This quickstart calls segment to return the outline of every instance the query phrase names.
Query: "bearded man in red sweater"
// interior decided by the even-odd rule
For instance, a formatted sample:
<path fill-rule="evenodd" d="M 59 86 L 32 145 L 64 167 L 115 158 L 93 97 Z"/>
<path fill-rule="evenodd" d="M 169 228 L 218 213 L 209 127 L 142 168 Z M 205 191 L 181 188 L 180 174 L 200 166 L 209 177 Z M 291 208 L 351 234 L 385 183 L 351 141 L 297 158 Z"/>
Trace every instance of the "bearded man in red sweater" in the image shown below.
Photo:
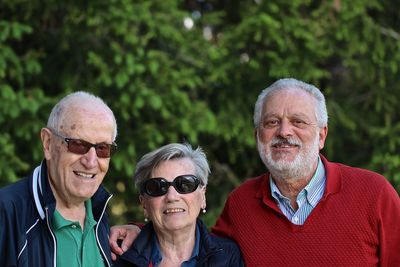
<path fill-rule="evenodd" d="M 400 204 L 399 195 L 383 176 L 373 172 L 327 161 L 319 152 L 323 148 L 328 131 L 328 117 L 324 96 L 315 86 L 293 79 L 281 79 L 264 90 L 259 96 L 255 106 L 254 118 L 255 132 L 259 154 L 269 172 L 245 182 L 229 195 L 222 213 L 212 230 L 215 234 L 225 236 L 235 240 L 239 244 L 247 266 L 400 266 Z"/>
<path fill-rule="evenodd" d="M 318 153 L 324 146 L 328 131 L 328 118 L 324 95 L 314 86 L 295 79 L 281 79 L 262 91 L 256 103 L 254 115 L 255 135 L 260 156 L 269 172 L 246 181 L 229 195 L 223 211 L 212 230 L 215 234 L 233 239 L 238 243 L 247 266 L 400 266 L 400 202 L 399 195 L 384 177 L 374 172 L 330 162 Z M 123 251 L 115 246 L 117 238 L 125 237 L 123 245 L 129 244 L 136 234 L 134 230 L 120 227 L 111 229 L 111 247 L 119 254 Z"/>

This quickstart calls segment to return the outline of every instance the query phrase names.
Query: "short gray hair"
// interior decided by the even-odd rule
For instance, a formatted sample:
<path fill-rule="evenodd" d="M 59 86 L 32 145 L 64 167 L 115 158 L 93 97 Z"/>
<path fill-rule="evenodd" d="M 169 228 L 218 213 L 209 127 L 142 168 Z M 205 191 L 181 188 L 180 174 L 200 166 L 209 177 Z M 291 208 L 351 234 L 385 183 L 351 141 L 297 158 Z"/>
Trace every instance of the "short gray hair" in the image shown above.
<path fill-rule="evenodd" d="M 253 121 L 254 119 L 254 127 L 258 128 L 261 122 L 262 116 L 262 112 L 263 106 L 268 97 L 269 97 L 275 92 L 289 88 L 293 88 L 300 89 L 308 93 L 314 97 L 318 104 L 315 107 L 315 112 L 317 120 L 318 126 L 321 128 L 327 126 L 328 122 L 328 116 L 325 98 L 321 91 L 315 86 L 293 78 L 285 78 L 278 80 L 268 87 L 263 90 L 258 97 L 255 105 L 254 114 Z"/>
<path fill-rule="evenodd" d="M 202 185 L 207 185 L 208 180 L 208 176 L 210 172 L 209 165 L 205 154 L 200 146 L 193 150 L 191 145 L 187 143 L 172 143 L 161 147 L 144 155 L 139 161 L 136 166 L 135 173 L 133 179 L 136 187 L 140 189 L 144 181 L 151 178 L 152 173 L 154 169 L 158 167 L 160 163 L 171 160 L 180 159 L 188 159 L 192 161 L 195 169 L 195 174 L 200 180 Z"/>
<path fill-rule="evenodd" d="M 60 123 L 66 114 L 67 114 L 71 104 L 77 101 L 93 102 L 98 104 L 102 106 L 107 110 L 108 110 L 112 117 L 114 121 L 113 141 L 115 141 L 117 134 L 117 125 L 115 117 L 112 111 L 108 106 L 101 98 L 87 92 L 82 91 L 78 91 L 73 93 L 69 94 L 60 100 L 53 108 L 49 116 L 47 124 L 47 128 L 53 129 L 59 132 Z"/>

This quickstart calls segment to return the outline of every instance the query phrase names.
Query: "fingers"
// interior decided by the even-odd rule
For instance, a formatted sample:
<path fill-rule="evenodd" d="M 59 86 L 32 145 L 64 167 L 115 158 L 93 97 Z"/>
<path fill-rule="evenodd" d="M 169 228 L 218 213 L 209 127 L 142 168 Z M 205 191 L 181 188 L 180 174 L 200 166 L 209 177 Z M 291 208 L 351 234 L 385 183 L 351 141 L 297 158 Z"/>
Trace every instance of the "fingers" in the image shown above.
<path fill-rule="evenodd" d="M 110 228 L 109 244 L 112 252 L 112 260 L 114 261 L 116 260 L 118 256 L 122 255 L 133 243 L 136 238 L 140 232 L 140 228 L 138 226 L 134 225 L 117 225 Z M 121 242 L 122 239 L 122 244 Z"/>
<path fill-rule="evenodd" d="M 111 251 L 111 255 L 112 261 L 116 261 L 117 259 L 117 255 L 112 252 Z"/>
<path fill-rule="evenodd" d="M 141 230 L 140 229 L 137 225 L 126 225 L 128 226 L 126 229 L 126 234 L 122 241 L 121 248 L 124 252 L 131 246 L 139 234 Z"/>
<path fill-rule="evenodd" d="M 115 258 L 118 254 L 119 256 L 123 254 L 125 250 L 122 249 L 118 244 L 118 242 L 113 242 L 109 241 L 110 247 L 113 254 L 115 253 L 115 255 L 116 253 Z"/>
<path fill-rule="evenodd" d="M 110 230 L 109 243 L 112 253 L 112 257 L 114 261 L 118 255 L 122 255 L 124 251 L 120 246 L 119 247 L 118 241 L 125 238 L 126 234 L 127 234 L 125 226 L 112 226 Z"/>

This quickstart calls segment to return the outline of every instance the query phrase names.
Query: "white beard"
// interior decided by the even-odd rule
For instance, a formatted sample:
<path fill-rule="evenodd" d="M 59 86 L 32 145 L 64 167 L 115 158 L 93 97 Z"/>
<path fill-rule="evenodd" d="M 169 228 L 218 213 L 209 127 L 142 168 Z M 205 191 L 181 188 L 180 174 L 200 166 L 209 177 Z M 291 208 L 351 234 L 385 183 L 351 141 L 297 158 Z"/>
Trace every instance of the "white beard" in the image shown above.
<path fill-rule="evenodd" d="M 310 178 L 313 174 L 316 162 L 319 155 L 319 133 L 317 132 L 316 136 L 312 143 L 308 145 L 303 145 L 300 140 L 293 138 L 280 138 L 274 137 L 270 142 L 266 143 L 261 142 L 257 134 L 257 146 L 259 154 L 263 162 L 271 174 L 275 179 L 290 180 L 297 180 Z M 295 144 L 299 146 L 299 152 L 294 159 L 290 161 L 284 158 L 273 160 L 271 150 L 273 145 L 283 141 L 291 144 Z"/>

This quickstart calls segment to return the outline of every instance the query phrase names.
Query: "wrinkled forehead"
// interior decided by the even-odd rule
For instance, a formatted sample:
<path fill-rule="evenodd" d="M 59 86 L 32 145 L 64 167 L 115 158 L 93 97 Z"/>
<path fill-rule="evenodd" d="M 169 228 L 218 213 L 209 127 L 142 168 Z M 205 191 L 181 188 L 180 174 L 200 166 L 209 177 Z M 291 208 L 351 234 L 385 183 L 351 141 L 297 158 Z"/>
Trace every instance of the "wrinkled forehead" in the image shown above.
<path fill-rule="evenodd" d="M 291 114 L 296 113 L 307 114 L 316 118 L 316 106 L 317 102 L 313 95 L 303 90 L 296 88 L 289 87 L 289 88 L 282 89 L 273 92 L 265 99 L 264 104 L 262 110 L 262 117 L 273 114 L 281 114 L 279 113 Z"/>
<path fill-rule="evenodd" d="M 59 128 L 65 130 L 73 130 L 86 127 L 87 126 L 92 126 L 99 125 L 103 127 L 106 125 L 109 125 L 113 127 L 115 122 L 112 113 L 105 107 L 95 102 L 91 103 L 83 102 L 85 103 L 77 102 L 72 103 L 65 108 L 60 118 L 59 124 Z"/>
<path fill-rule="evenodd" d="M 172 179 L 180 175 L 189 174 L 195 175 L 195 168 L 193 163 L 190 159 L 186 158 L 173 158 L 175 159 L 171 159 L 159 162 L 152 170 L 151 175 L 153 177 L 163 177 L 168 179 Z"/>

